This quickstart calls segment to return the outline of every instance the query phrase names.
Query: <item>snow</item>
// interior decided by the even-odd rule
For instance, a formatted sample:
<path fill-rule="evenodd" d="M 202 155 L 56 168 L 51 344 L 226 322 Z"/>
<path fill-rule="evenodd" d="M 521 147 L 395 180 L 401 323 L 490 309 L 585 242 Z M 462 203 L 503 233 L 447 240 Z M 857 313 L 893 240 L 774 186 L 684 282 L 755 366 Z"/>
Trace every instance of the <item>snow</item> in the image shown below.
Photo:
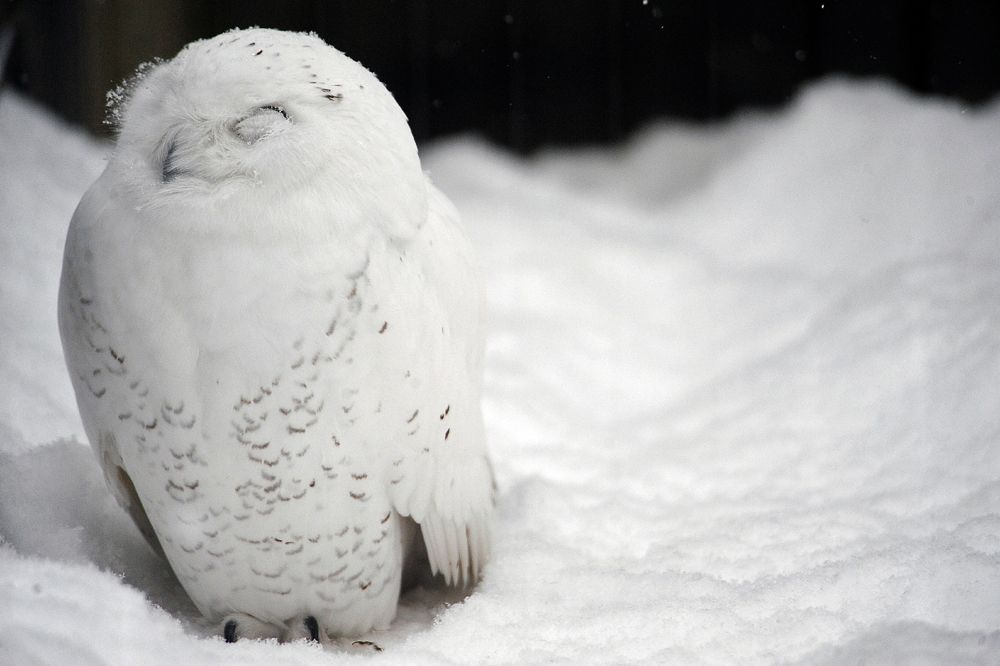
<path fill-rule="evenodd" d="M 0 96 L 0 417 L 0 663 L 331 663 L 336 660 L 396 663 L 995 663 L 1000 649 L 1000 192 L 1000 103 L 977 109 L 912 96 L 882 84 L 830 81 L 813 86 L 782 112 L 747 115 L 713 128 L 670 123 L 647 128 L 622 147 L 550 151 L 525 161 L 468 137 L 424 149 L 425 166 L 462 211 L 485 266 L 491 312 L 484 410 L 500 488 L 494 556 L 479 587 L 466 599 L 431 586 L 406 595 L 392 629 L 369 636 L 385 649 L 377 656 L 347 643 L 338 652 L 304 644 L 222 643 L 200 619 L 164 564 L 152 553 L 109 495 L 85 441 L 62 361 L 54 317 L 62 238 L 76 202 L 101 169 L 106 149 L 9 91 Z"/>

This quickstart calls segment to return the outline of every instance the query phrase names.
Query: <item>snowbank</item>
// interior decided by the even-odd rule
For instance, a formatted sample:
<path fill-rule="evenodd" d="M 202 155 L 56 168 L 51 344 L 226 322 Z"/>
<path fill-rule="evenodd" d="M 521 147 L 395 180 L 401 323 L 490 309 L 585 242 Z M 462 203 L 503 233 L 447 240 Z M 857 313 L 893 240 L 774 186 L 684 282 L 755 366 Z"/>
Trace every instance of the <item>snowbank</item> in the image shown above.
<path fill-rule="evenodd" d="M 463 212 L 486 268 L 491 309 L 485 413 L 501 491 L 493 560 L 476 592 L 465 600 L 428 588 L 407 595 L 392 630 L 371 637 L 386 649 L 373 659 L 388 663 L 856 663 L 993 663 L 1000 654 L 1000 260 L 1000 105 L 972 111 L 947 103 L 917 99 L 880 85 L 830 82 L 813 87 L 782 113 L 748 116 L 711 129 L 672 124 L 650 128 L 619 148 L 551 152 L 525 162 L 469 138 L 426 149 L 425 166 Z M 113 502 L 84 441 L 59 350 L 54 307 L 63 234 L 77 199 L 102 167 L 105 150 L 18 97 L 6 92 L 0 102 L 0 437 L 0 663 L 320 663 L 371 658 L 355 649 L 335 654 L 306 644 L 221 643 L 202 622 L 174 580 Z"/>

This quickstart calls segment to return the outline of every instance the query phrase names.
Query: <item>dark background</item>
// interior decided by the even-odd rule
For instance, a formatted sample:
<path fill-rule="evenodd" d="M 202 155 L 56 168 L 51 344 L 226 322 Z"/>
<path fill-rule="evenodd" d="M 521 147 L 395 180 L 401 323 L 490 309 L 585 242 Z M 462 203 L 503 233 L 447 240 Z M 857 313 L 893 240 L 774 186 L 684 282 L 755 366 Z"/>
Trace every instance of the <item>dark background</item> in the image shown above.
<path fill-rule="evenodd" d="M 103 133 L 104 94 L 146 60 L 174 55 L 185 43 L 236 27 L 259 26 L 312 31 L 373 70 L 393 93 L 408 115 L 417 140 L 471 130 L 522 152 L 544 145 L 615 141 L 655 116 L 713 121 L 747 106 L 770 106 L 786 102 L 804 82 L 832 73 L 881 76 L 895 80 L 919 93 L 949 96 L 971 103 L 984 102 L 1000 89 L 1000 1 L 829 0 L 818 2 L 723 0 L 696 2 L 657 0 L 494 0 L 468 2 L 427 0 L 262 1 L 68 0 L 0 0 L 0 19 L 14 39 L 4 77 L 71 120 Z"/>

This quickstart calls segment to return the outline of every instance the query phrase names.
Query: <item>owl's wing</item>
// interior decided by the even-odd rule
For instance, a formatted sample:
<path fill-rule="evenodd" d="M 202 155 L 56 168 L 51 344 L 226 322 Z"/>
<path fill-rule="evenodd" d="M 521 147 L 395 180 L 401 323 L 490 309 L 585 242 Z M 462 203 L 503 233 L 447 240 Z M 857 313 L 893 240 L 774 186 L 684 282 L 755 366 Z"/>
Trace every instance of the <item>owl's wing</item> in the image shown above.
<path fill-rule="evenodd" d="M 433 573 L 441 572 L 449 585 L 463 584 L 477 579 L 489 556 L 494 487 L 492 467 L 482 445 L 482 436 L 472 437 L 474 431 L 469 430 L 463 442 L 457 432 L 453 445 L 436 447 L 422 455 L 413 456 L 394 468 L 389 474 L 397 474 L 390 482 L 399 482 L 390 488 L 390 496 L 397 511 L 412 518 L 419 524 Z"/>
<path fill-rule="evenodd" d="M 477 268 L 473 262 L 470 244 L 458 225 L 458 214 L 448 200 L 428 183 L 431 196 L 428 219 L 411 250 L 421 258 L 424 283 L 433 296 L 426 318 L 435 328 L 418 342 L 417 354 L 433 360 L 432 374 L 442 380 L 416 389 L 412 414 L 406 413 L 401 436 L 397 438 L 388 466 L 388 492 L 396 510 L 419 523 L 433 573 L 441 572 L 450 585 L 476 580 L 489 554 L 494 488 L 493 472 L 487 453 L 480 405 L 482 374 L 484 300 Z"/>
<path fill-rule="evenodd" d="M 74 387 L 81 417 L 87 434 L 112 494 L 130 516 L 154 550 L 162 555 L 163 551 L 118 450 L 117 437 L 126 436 L 125 429 L 131 424 L 124 416 L 128 409 L 130 377 L 125 361 L 126 351 L 115 339 L 111 323 L 102 314 L 94 278 L 93 253 L 89 243 L 90 232 L 100 216 L 109 214 L 110 201 L 104 194 L 101 179 L 87 193 L 75 211 L 68 233 L 60 285 L 58 308 L 59 325 L 67 367 Z"/>

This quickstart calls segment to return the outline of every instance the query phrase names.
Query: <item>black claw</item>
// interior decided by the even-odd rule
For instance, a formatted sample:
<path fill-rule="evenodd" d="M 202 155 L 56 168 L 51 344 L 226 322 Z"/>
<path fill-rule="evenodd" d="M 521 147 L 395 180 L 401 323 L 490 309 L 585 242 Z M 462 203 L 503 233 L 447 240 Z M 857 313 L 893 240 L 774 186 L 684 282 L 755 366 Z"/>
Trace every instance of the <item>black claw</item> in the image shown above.
<path fill-rule="evenodd" d="M 234 643 L 237 639 L 236 631 L 237 627 L 237 622 L 234 620 L 230 620 L 225 623 L 223 634 L 224 638 L 227 643 Z"/>
<path fill-rule="evenodd" d="M 308 629 L 310 636 L 310 640 L 318 642 L 319 640 L 319 629 L 317 619 L 313 616 L 307 616 L 304 620 L 304 626 Z"/>

